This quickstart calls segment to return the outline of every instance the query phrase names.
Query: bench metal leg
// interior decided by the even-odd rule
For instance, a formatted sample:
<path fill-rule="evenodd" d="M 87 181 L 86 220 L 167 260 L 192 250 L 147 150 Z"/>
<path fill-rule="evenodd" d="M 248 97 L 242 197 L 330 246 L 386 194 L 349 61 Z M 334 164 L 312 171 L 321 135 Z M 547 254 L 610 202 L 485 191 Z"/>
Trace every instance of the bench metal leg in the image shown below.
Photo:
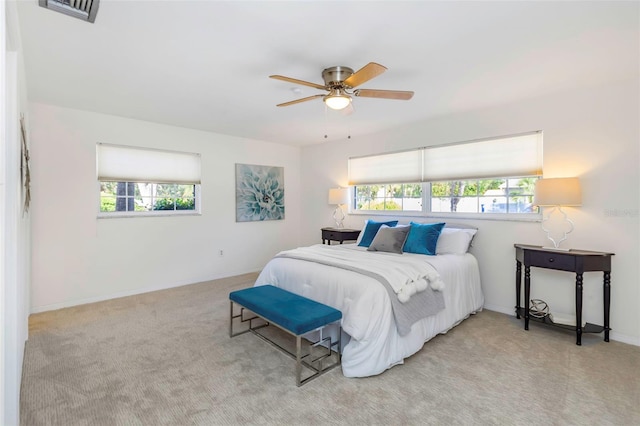
<path fill-rule="evenodd" d="M 296 338 L 296 384 L 298 387 L 301 386 L 302 358 L 301 360 L 301 336 L 297 335 Z"/>
<path fill-rule="evenodd" d="M 234 302 L 230 301 L 230 311 L 229 332 L 229 336 L 233 337 L 253 331 L 268 326 L 269 322 L 265 320 L 261 317 L 254 314 L 254 316 L 246 318 L 244 316 L 245 308 L 240 305 L 240 312 L 237 316 L 233 314 L 233 306 Z M 242 331 L 234 333 L 233 330 L 233 319 L 240 318 L 240 323 L 248 322 L 248 328 Z M 253 320 L 257 319 L 263 320 L 267 322 L 254 327 Z"/>

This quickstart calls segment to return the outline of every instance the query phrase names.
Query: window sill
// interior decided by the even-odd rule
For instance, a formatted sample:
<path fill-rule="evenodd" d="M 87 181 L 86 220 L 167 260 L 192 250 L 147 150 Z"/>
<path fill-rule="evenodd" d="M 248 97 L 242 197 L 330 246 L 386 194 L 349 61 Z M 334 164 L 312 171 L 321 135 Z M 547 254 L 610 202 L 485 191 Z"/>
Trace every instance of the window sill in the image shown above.
<path fill-rule="evenodd" d="M 97 218 L 100 219 L 113 219 L 122 218 L 165 217 L 188 216 L 202 216 L 201 212 L 193 211 L 158 211 L 156 212 L 140 212 L 136 213 L 126 212 L 122 212 L 98 213 Z"/>
<path fill-rule="evenodd" d="M 490 213 L 427 213 L 399 211 L 351 211 L 347 214 L 357 216 L 371 216 L 394 217 L 400 217 L 424 219 L 450 219 L 481 220 L 502 221 L 525 222 L 542 222 L 542 215 L 534 213 L 512 214 Z"/>

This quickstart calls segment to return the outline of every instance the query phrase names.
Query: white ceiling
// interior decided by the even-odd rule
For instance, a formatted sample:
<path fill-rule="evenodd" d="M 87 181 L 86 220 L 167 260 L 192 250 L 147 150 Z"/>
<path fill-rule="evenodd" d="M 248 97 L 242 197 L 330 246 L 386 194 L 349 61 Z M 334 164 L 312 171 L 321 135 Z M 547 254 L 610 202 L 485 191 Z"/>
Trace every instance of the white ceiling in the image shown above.
<path fill-rule="evenodd" d="M 303 145 L 330 140 L 371 133 L 438 115 L 502 104 L 551 92 L 627 78 L 639 77 L 639 2 L 576 2 L 328 1 L 160 1 L 102 0 L 94 25 L 38 6 L 38 0 L 19 0 L 18 9 L 30 100 L 160 123 L 292 145 Z M 320 99 L 278 109 L 275 104 L 323 92 L 314 89 L 268 78 L 273 73 L 322 84 L 321 70 L 338 64 L 357 70 L 372 60 L 388 67 L 388 72 L 360 86 L 366 88 L 416 91 L 411 101 L 354 98 L 355 113 L 348 115 L 326 110 Z"/>

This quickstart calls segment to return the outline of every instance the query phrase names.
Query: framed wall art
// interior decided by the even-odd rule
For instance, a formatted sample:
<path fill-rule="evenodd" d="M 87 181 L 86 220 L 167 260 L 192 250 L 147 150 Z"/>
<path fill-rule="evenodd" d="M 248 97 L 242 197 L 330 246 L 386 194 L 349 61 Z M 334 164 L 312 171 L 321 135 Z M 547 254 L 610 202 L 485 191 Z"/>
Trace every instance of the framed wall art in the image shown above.
<path fill-rule="evenodd" d="M 27 142 L 25 122 L 23 114 L 20 118 L 21 146 L 21 162 L 20 166 L 21 172 L 21 181 L 23 189 L 23 197 L 24 201 L 23 206 L 23 214 L 26 214 L 29 210 L 31 197 L 30 188 L 31 181 L 30 172 L 30 163 L 29 165 L 30 157 Z"/>
<path fill-rule="evenodd" d="M 283 220 L 285 216 L 284 193 L 284 168 L 280 167 L 244 164 L 236 164 L 236 222 L 241 222 L 275 220 Z"/>

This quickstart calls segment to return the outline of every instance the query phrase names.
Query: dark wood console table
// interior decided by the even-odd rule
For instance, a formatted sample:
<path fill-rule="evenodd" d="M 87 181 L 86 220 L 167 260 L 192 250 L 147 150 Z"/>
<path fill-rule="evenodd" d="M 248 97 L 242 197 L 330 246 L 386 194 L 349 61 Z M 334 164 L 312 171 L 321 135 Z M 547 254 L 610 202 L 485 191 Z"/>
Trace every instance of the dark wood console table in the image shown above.
<path fill-rule="evenodd" d="M 604 331 L 604 341 L 609 342 L 610 292 L 611 259 L 614 254 L 610 253 L 581 250 L 574 250 L 564 251 L 545 248 L 538 246 L 515 244 L 516 256 L 516 314 L 517 318 L 524 316 L 524 328 L 528 331 L 530 319 L 566 329 L 575 330 L 576 334 L 576 344 L 581 345 L 582 333 L 599 333 Z M 538 318 L 530 316 L 529 300 L 530 296 L 530 270 L 531 266 L 549 269 L 572 272 L 576 273 L 575 293 L 576 325 L 572 326 L 554 323 L 546 317 Z M 603 272 L 603 290 L 604 322 L 603 326 L 587 323 L 582 327 L 582 320 L 583 272 L 598 271 Z M 524 264 L 524 299 L 525 304 L 524 308 L 520 306 L 521 298 L 522 264 Z"/>

